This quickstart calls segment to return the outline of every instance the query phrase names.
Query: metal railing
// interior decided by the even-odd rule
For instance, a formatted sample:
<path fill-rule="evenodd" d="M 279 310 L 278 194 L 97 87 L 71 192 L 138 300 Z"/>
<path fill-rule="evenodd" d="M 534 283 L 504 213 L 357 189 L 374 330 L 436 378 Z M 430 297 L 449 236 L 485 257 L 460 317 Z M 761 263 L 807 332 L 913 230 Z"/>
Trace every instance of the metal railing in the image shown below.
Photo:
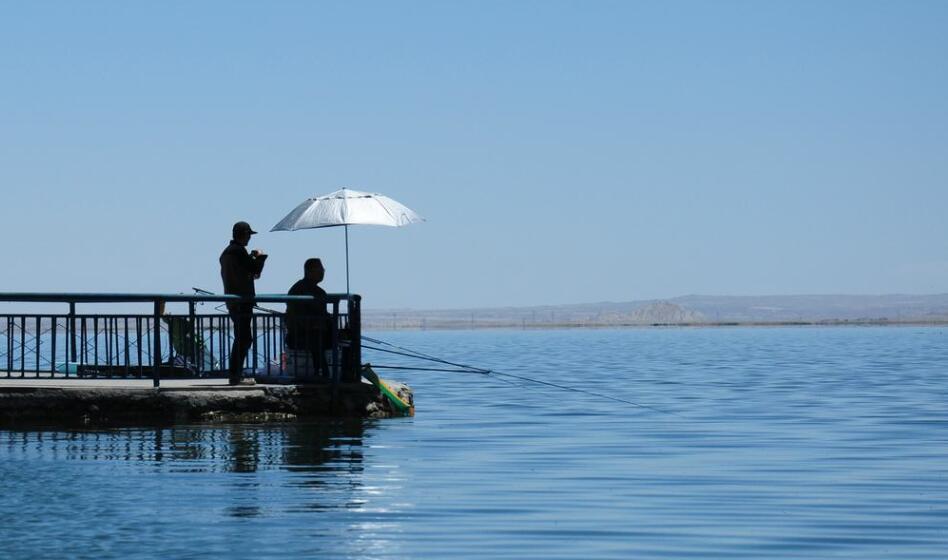
<path fill-rule="evenodd" d="M 253 312 L 245 314 L 250 318 L 252 343 L 242 368 L 258 376 L 285 376 L 289 375 L 287 357 L 307 351 L 300 344 L 288 349 L 286 313 L 256 306 L 263 304 L 309 303 L 315 300 L 312 296 L 259 295 L 253 298 L 225 295 L 46 293 L 0 293 L 0 304 L 19 304 L 30 302 L 65 305 L 65 312 L 34 313 L 0 312 L 0 378 L 68 378 L 151 378 L 156 388 L 163 377 L 222 377 L 227 375 L 229 357 L 234 337 L 233 321 L 221 304 L 254 304 Z M 333 382 L 358 380 L 361 363 L 361 296 L 353 294 L 328 294 L 326 318 L 321 318 L 316 343 L 327 355 L 328 375 Z M 85 304 L 124 304 L 147 305 L 145 313 L 109 313 L 77 312 L 77 306 Z M 186 313 L 166 313 L 169 306 L 186 304 Z M 216 312 L 199 312 L 198 306 L 217 304 Z"/>

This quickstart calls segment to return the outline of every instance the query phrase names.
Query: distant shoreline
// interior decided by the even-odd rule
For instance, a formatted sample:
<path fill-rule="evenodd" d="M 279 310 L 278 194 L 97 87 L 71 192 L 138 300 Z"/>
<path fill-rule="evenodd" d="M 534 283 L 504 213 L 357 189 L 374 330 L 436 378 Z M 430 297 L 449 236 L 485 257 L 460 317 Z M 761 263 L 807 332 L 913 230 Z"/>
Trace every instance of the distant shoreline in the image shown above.
<path fill-rule="evenodd" d="M 575 322 L 521 324 L 496 322 L 492 323 L 445 324 L 435 323 L 422 325 L 416 323 L 400 324 L 364 322 L 363 329 L 374 331 L 428 331 L 499 330 L 558 330 L 581 329 L 629 329 L 676 328 L 722 328 L 745 327 L 757 328 L 780 327 L 939 327 L 948 326 L 948 318 L 930 321 L 913 320 L 899 321 L 867 320 L 807 321 L 779 321 L 771 322 L 755 321 L 743 322 L 739 321 L 663 323 L 597 323 L 591 322 L 583 323 Z"/>
<path fill-rule="evenodd" d="M 388 330 L 401 328 L 432 329 L 509 328 L 630 328 L 634 327 L 847 326 L 948 325 L 948 294 L 916 295 L 893 295 L 874 296 L 828 295 L 766 296 L 682 296 L 665 300 L 649 300 L 520 307 L 504 307 L 465 309 L 363 309 L 363 325 Z"/>

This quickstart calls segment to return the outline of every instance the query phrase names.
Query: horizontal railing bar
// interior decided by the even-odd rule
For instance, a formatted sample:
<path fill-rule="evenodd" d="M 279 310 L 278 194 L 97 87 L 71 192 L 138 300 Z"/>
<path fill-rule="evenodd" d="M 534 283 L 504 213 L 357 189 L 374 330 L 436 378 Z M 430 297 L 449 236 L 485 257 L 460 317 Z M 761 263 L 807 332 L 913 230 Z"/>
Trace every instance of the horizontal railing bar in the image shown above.
<path fill-rule="evenodd" d="M 274 294 L 261 294 L 251 297 L 222 294 L 209 295 L 197 294 L 131 294 L 109 293 L 60 293 L 0 292 L 0 302 L 38 302 L 61 303 L 99 303 L 160 302 L 236 302 L 279 303 L 313 301 L 314 296 Z M 327 302 L 333 303 L 349 299 L 355 294 L 327 294 L 326 298 Z"/>
<path fill-rule="evenodd" d="M 14 317 L 27 316 L 40 317 L 52 319 L 67 319 L 71 316 L 67 314 L 55 313 L 25 313 L 4 313 L 0 314 L 0 318 Z"/>
<path fill-rule="evenodd" d="M 145 319 L 153 319 L 153 314 L 101 314 L 95 313 L 91 314 L 87 313 L 73 315 L 63 314 L 33 313 L 0 313 L 0 319 L 27 317 L 39 317 L 53 319 L 74 319 L 78 320 L 95 318 L 102 319 L 112 318 L 123 319 L 123 318 L 134 319 L 138 318 Z M 186 313 L 166 313 L 160 318 L 190 318 L 188 317 L 226 319 L 229 314 L 221 313 L 201 314 L 197 313 L 193 315 Z M 268 316 L 273 315 L 268 313 L 250 313 L 254 316 Z M 338 313 L 337 317 L 347 317 L 348 313 Z M 284 314 L 278 312 L 279 316 Z"/>
<path fill-rule="evenodd" d="M 146 315 L 134 314 L 85 314 L 87 313 L 73 315 L 63 314 L 35 313 L 23 312 L 25 313 L 4 313 L 0 314 L 0 318 L 13 317 L 38 317 L 54 319 L 77 319 L 75 320 L 97 318 L 101 319 L 106 318 L 153 318 L 151 314 Z M 211 315 L 226 317 L 226 314 L 221 314 L 217 315 Z M 188 317 L 187 313 L 179 316 Z"/>

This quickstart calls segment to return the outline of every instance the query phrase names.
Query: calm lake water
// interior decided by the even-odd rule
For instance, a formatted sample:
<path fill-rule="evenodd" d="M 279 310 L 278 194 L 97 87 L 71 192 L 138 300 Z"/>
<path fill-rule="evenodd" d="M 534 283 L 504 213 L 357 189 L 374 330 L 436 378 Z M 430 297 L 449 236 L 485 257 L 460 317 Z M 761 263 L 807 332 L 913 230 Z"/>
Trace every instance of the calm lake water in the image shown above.
<path fill-rule="evenodd" d="M 948 547 L 948 328 L 724 328 L 376 333 L 379 338 L 450 359 L 601 392 L 662 410 L 636 407 L 588 395 L 473 374 L 385 371 L 382 376 L 407 381 L 416 389 L 417 417 L 381 421 L 199 426 L 91 431 L 0 431 L 0 558 L 74 557 L 255 558 L 947 558 Z M 398 364 L 392 356 L 369 354 L 375 364 Z"/>

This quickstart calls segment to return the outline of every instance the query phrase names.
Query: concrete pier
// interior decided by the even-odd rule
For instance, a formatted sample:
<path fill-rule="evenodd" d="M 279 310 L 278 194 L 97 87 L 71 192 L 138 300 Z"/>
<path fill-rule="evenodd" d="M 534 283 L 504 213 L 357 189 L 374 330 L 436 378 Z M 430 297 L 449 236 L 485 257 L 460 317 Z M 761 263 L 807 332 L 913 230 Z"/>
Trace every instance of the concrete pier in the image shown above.
<path fill-rule="evenodd" d="M 153 388 L 151 379 L 6 378 L 4 372 L 0 372 L 0 426 L 69 425 L 129 425 L 198 422 L 253 422 L 289 420 L 300 417 L 348 417 L 381 418 L 400 415 L 374 385 L 364 382 L 337 385 L 335 393 L 330 384 L 275 384 L 261 383 L 251 386 L 229 386 L 225 379 L 162 379 L 160 388 Z M 403 384 L 389 382 L 401 397 L 411 399 L 411 390 Z"/>

